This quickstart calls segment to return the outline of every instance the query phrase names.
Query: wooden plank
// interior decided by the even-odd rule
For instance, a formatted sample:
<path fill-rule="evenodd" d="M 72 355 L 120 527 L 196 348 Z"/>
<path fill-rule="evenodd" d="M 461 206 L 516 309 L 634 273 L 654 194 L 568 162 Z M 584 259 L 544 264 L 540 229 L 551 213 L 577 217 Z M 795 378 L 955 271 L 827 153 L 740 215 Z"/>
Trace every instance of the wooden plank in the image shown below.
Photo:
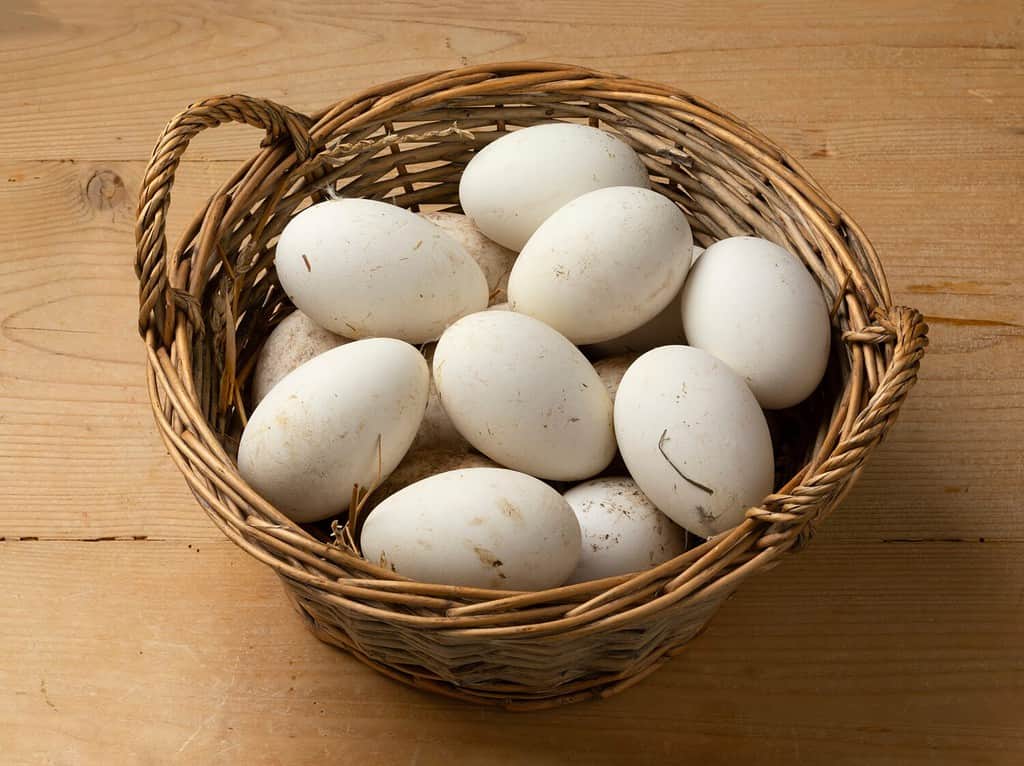
<path fill-rule="evenodd" d="M 68 162 L 5 165 L 0 173 L 0 230 L 6 234 L 0 260 L 0 470 L 5 478 L 0 498 L 0 537 L 85 538 L 132 536 L 209 539 L 220 535 L 194 504 L 156 433 L 145 388 L 143 345 L 137 334 L 137 285 L 132 268 L 132 236 L 136 190 L 145 165 L 139 162 L 127 165 Z M 177 225 L 215 185 L 226 164 L 188 166 L 175 193 Z"/>
<path fill-rule="evenodd" d="M 1024 544 L 818 544 L 742 588 L 691 648 L 641 685 L 611 700 L 536 714 L 512 714 L 482 710 L 407 690 L 314 640 L 286 604 L 275 577 L 228 543 L 144 542 L 86 543 L 0 543 L 0 689 L 0 735 L 7 763 L 320 763 L 324 762 L 553 764 L 570 762 L 663 764 L 683 758 L 700 762 L 817 763 L 1011 763 L 1024 758 L 1024 662 L 1019 651 L 1024 639 Z"/>
<path fill-rule="evenodd" d="M 310 113 L 371 84 L 419 72 L 487 61 L 538 58 L 575 62 L 673 84 L 720 102 L 802 156 L 842 149 L 868 159 L 878 155 L 1016 157 L 1020 140 L 1013 121 L 1021 106 L 1019 4 L 1009 0 L 971 4 L 888 2 L 884 14 L 853 0 L 822 7 L 801 2 L 774 3 L 768 11 L 752 0 L 734 3 L 728 13 L 714 0 L 679 5 L 661 1 L 640 12 L 610 3 L 526 3 L 518 14 L 501 5 L 460 2 L 441 5 L 415 0 L 384 9 L 357 3 L 312 4 L 291 0 L 274 4 L 212 8 L 198 0 L 163 7 L 135 0 L 114 14 L 99 2 L 15 0 L 0 11 L 0 66 L 0 159 L 146 159 L 163 123 L 188 103 L 207 96 L 238 91 L 265 96 Z M 242 158 L 251 150 L 237 132 L 218 132 L 199 146 L 199 158 Z M 985 140 L 962 141 L 966 125 L 985 132 Z"/>

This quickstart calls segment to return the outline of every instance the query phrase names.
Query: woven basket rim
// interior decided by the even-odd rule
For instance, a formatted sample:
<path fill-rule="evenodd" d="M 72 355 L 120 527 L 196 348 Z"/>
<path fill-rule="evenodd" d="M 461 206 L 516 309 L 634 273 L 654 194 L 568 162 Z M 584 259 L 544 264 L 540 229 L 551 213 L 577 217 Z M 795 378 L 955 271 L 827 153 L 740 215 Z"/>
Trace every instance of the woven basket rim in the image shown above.
<path fill-rule="evenodd" d="M 820 521 L 845 497 L 868 456 L 892 424 L 915 379 L 927 342 L 927 327 L 919 311 L 893 305 L 880 260 L 862 231 L 791 155 L 720 107 L 672 87 L 569 65 L 545 62 L 508 62 L 432 72 L 374 86 L 308 116 L 269 101 L 237 94 L 197 101 L 169 122 L 156 146 L 141 187 L 136 232 L 140 304 L 139 327 L 146 344 L 148 389 L 159 433 L 201 505 L 225 535 L 295 586 L 332 596 L 351 616 L 442 632 L 461 639 L 575 637 L 610 631 L 680 603 L 722 596 L 750 574 L 776 564 L 781 554 L 804 545 Z M 581 113 L 604 108 L 640 127 L 631 137 L 641 143 L 653 172 L 667 174 L 678 201 L 686 202 L 685 178 L 677 180 L 670 137 L 709 143 L 724 160 L 789 206 L 816 239 L 799 256 L 822 259 L 814 273 L 825 290 L 834 292 L 833 307 L 850 360 L 850 372 L 814 459 L 733 528 L 670 562 L 641 573 L 529 593 L 415 583 L 319 541 L 270 505 L 246 484 L 200 404 L 202 387 L 216 383 L 196 374 L 195 342 L 211 328 L 209 302 L 219 300 L 228 360 L 240 339 L 229 296 L 211 300 L 206 282 L 221 261 L 228 270 L 233 256 L 239 284 L 267 247 L 261 238 L 296 181 L 306 183 L 301 194 L 336 177 L 338 135 L 365 144 L 354 155 L 367 159 L 386 146 L 400 153 L 409 136 L 392 126 L 405 115 L 432 115 L 468 104 L 503 108 L 518 99 L 532 103 L 581 104 Z M 263 147 L 210 198 L 173 250 L 167 244 L 164 230 L 176 168 L 190 140 L 202 130 L 227 122 L 241 122 L 267 131 Z M 738 196 L 724 173 L 704 180 L 718 200 Z M 225 232 L 249 242 L 250 253 L 225 254 L 220 247 Z M 634 683 L 646 667 L 602 687 L 605 691 Z M 239 394 L 234 367 L 225 412 Z M 364 655 L 359 658 L 394 676 L 387 665 Z M 417 149 L 409 158 L 433 156 Z"/>

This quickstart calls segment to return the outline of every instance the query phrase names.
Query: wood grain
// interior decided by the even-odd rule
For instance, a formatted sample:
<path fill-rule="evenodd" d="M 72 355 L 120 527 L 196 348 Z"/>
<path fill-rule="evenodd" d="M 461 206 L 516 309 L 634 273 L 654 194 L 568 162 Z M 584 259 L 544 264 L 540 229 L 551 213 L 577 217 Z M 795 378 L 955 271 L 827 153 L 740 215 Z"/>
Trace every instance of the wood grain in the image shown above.
<path fill-rule="evenodd" d="M 105 537 L 216 538 L 220 534 L 188 500 L 183 481 L 170 462 L 155 431 L 142 373 L 144 351 L 136 333 L 137 285 L 131 267 L 134 202 L 144 163 L 54 162 L 0 163 L 0 228 L 7 244 L 0 259 L 0 462 L 5 480 L 0 502 L 0 538 L 24 537 L 88 539 Z M 182 173 L 183 187 L 175 190 L 179 216 L 197 206 L 229 163 L 193 164 Z"/>
<path fill-rule="evenodd" d="M 836 2 L 649 2 L 640 8 L 604 1 L 485 3 L 180 2 L 172 4 L 8 0 L 0 5 L 0 591 L 0 731 L 5 763 L 386 763 L 667 763 L 689 756 L 707 762 L 1020 763 L 1024 754 L 1024 284 L 1019 200 L 1024 189 L 1024 69 L 1021 2 Z M 144 390 L 131 259 L 135 195 L 153 141 L 168 118 L 191 100 L 225 91 L 261 94 L 310 113 L 369 83 L 458 64 L 516 58 L 565 60 L 670 83 L 721 103 L 787 147 L 867 230 L 882 255 L 895 296 L 929 315 L 933 339 L 917 390 L 855 489 L 808 550 L 740 590 L 706 634 L 665 670 L 619 698 L 551 713 L 514 716 L 468 708 L 401 689 L 308 637 L 268 572 L 224 541 L 195 505 L 154 433 Z M 190 151 L 173 197 L 171 232 L 261 138 L 243 127 L 206 132 Z"/>
<path fill-rule="evenodd" d="M 425 3 L 419 0 L 368 6 L 364 3 L 296 0 L 239 4 L 188 1 L 159 5 L 140 0 L 118 3 L 123 11 L 111 14 L 108 2 L 6 0 L 0 13 L 0 28 L 14 28 L 0 54 L 5 86 L 0 93 L 0 157 L 146 159 L 167 117 L 200 97 L 232 92 L 255 93 L 310 113 L 367 84 L 466 63 L 533 58 L 575 62 L 688 88 L 738 113 L 801 156 L 819 151 L 854 151 L 860 156 L 876 156 L 881 146 L 907 156 L 945 157 L 966 151 L 976 156 L 1014 157 L 1014 105 L 1019 113 L 1022 91 L 1019 81 L 1020 2 L 901 2 L 887 4 L 883 12 L 858 0 L 832 2 L 827 13 L 812 3 L 789 0 L 766 7 L 755 0 L 645 3 L 640 11 L 612 2 Z M 235 133 L 219 131 L 194 158 L 247 157 Z M 962 142 L 963 119 L 986 122 L 991 141 Z"/>
<path fill-rule="evenodd" d="M 917 546 L 863 543 L 818 545 L 742 589 L 698 642 L 647 682 L 609 701 L 535 714 L 512 714 L 471 708 L 401 688 L 313 639 L 291 612 L 273 575 L 226 543 L 144 542 L 132 543 L 4 543 L 0 577 L 0 642 L 21 661 L 3 668 L 0 708 L 0 741 L 13 743 L 12 762 L 87 762 L 146 763 L 307 763 L 338 762 L 459 764 L 664 763 L 672 757 L 717 764 L 747 761 L 866 763 L 1008 762 L 1024 754 L 1017 703 L 1024 688 L 1022 593 L 999 584 L 1024 581 L 1024 563 L 1015 544 Z M 67 570 L 79 573 L 69 588 Z"/>

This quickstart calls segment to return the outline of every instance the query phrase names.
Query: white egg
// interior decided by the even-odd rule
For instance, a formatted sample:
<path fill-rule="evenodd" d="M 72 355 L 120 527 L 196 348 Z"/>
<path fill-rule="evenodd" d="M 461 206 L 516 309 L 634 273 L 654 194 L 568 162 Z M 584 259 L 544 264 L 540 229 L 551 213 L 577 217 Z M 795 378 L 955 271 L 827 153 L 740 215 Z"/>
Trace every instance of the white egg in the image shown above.
<path fill-rule="evenodd" d="M 596 189 L 613 186 L 651 187 L 647 172 L 636 153 L 623 141 L 602 130 L 588 126 L 568 123 L 551 123 L 516 130 L 496 140 L 476 153 L 467 166 L 460 181 L 459 194 L 461 207 L 487 237 L 518 252 L 544 220 L 569 201 Z"/>
<path fill-rule="evenodd" d="M 611 401 L 598 375 L 582 353 L 563 336 L 541 322 L 525 315 L 504 311 L 485 311 L 465 317 L 449 327 L 438 342 L 433 361 L 434 377 L 445 409 L 457 429 L 474 447 L 502 465 L 546 479 L 577 480 L 593 476 L 607 466 L 615 452 Z"/>
<path fill-rule="evenodd" d="M 629 366 L 638 358 L 639 354 L 629 353 L 604 358 L 594 362 L 593 366 L 596 371 L 614 403 L 618 388 L 625 373 Z"/>
<path fill-rule="evenodd" d="M 298 308 L 322 327 L 349 338 L 393 337 L 417 344 L 437 339 L 446 326 L 459 317 L 487 307 L 489 290 L 482 270 L 459 243 L 422 217 L 390 204 L 365 199 L 342 199 L 318 203 L 297 214 L 286 226 L 276 247 L 275 268 L 282 287 Z"/>
<path fill-rule="evenodd" d="M 670 303 L 652 319 L 631 332 L 617 338 L 590 345 L 587 352 L 594 356 L 605 357 L 629 353 L 641 353 L 663 345 L 676 345 L 685 343 L 681 312 L 682 289 Z M 695 245 L 692 247 L 691 266 L 705 249 Z"/>
<path fill-rule="evenodd" d="M 735 237 L 716 242 L 707 249 L 695 266 L 684 287 L 681 312 L 689 344 L 705 350 L 722 360 L 747 381 L 762 407 L 769 409 L 779 409 L 795 405 L 809 396 L 822 380 L 828 361 L 831 331 L 827 305 L 818 284 L 800 260 L 770 241 L 752 237 Z"/>
<path fill-rule="evenodd" d="M 685 216 L 671 200 L 649 189 L 619 186 L 596 190 L 574 199 L 545 220 L 523 248 L 513 268 L 508 284 L 509 304 L 513 311 L 524 313 L 544 321 L 577 344 L 590 344 L 619 337 L 655 318 L 677 295 L 688 272 L 692 248 L 692 234 Z"/>
<path fill-rule="evenodd" d="M 333 348 L 345 344 L 348 340 L 318 326 L 300 311 L 294 311 L 280 322 L 269 335 L 259 352 L 252 380 L 252 402 L 254 406 L 260 402 L 273 386 L 288 374 L 305 362 Z"/>
<path fill-rule="evenodd" d="M 765 417 L 748 387 L 729 367 L 702 350 L 684 346 L 664 346 L 645 353 L 629 367 L 620 384 L 615 401 L 615 429 L 620 451 L 632 478 L 659 509 L 683 527 L 703 538 L 727 530 L 743 520 L 746 509 L 760 503 L 772 490 L 774 463 L 771 440 Z"/>
<path fill-rule="evenodd" d="M 352 342 L 319 355 L 293 371 L 272 388 L 251 415 L 241 437 L 237 464 L 241 476 L 267 500 L 297 522 L 315 521 L 347 510 L 355 484 L 368 489 L 379 477 L 386 478 L 405 455 L 419 427 L 427 400 L 430 370 L 418 350 L 399 340 L 381 338 Z"/>
<path fill-rule="evenodd" d="M 432 374 L 431 377 L 427 406 L 419 429 L 410 450 L 442 450 L 452 452 L 467 452 L 471 447 L 458 431 L 445 410 Z M 437 344 L 433 343 L 421 349 L 428 365 L 431 365 Z"/>
<path fill-rule="evenodd" d="M 622 477 L 593 479 L 572 488 L 563 495 L 576 514 L 581 529 L 582 541 L 580 562 L 568 582 L 581 582 L 645 570 L 670 560 L 685 551 L 685 532 L 656 508 L 631 478 Z"/>
<path fill-rule="evenodd" d="M 559 493 L 533 476 L 501 468 L 471 468 L 441 473 L 406 487 L 377 506 L 368 517 L 361 535 L 361 550 L 368 560 L 416 580 L 462 586 L 518 590 L 541 590 L 561 585 L 577 565 L 580 553 L 580 530 L 573 511 Z"/>
<path fill-rule="evenodd" d="M 466 215 L 449 212 L 432 212 L 421 214 L 429 221 L 442 229 L 463 246 L 481 268 L 487 281 L 490 292 L 490 300 L 492 304 L 504 303 L 507 299 L 507 284 L 510 273 L 518 253 L 503 246 L 487 238 Z"/>

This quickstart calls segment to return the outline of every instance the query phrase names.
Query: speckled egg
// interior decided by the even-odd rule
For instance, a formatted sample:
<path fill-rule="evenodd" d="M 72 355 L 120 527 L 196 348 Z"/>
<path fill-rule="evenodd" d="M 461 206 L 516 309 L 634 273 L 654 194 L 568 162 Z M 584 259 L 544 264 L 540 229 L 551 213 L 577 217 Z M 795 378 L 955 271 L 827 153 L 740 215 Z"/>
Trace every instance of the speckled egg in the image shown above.
<path fill-rule="evenodd" d="M 572 488 L 563 495 L 576 514 L 581 529 L 582 541 L 580 561 L 569 582 L 581 582 L 645 570 L 678 556 L 685 551 L 685 532 L 655 507 L 633 480 L 627 477 L 611 477 L 592 480 Z"/>
<path fill-rule="evenodd" d="M 540 590 L 561 585 L 576 567 L 580 554 L 580 530 L 575 514 L 560 494 L 542 481 L 522 473 L 500 468 L 469 468 L 442 473 L 407 486 L 378 505 L 367 518 L 361 534 L 361 550 L 368 560 L 415 580 L 453 585 L 514 590 Z"/>

